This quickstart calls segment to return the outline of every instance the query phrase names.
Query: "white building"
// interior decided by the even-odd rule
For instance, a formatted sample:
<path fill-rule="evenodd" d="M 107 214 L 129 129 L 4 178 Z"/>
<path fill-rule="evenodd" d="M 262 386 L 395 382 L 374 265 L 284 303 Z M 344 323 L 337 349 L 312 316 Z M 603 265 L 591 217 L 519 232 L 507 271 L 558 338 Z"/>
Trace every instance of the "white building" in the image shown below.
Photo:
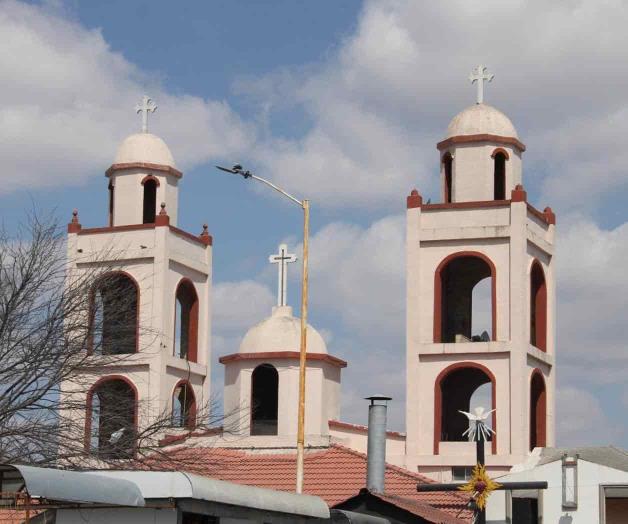
<path fill-rule="evenodd" d="M 487 523 L 494 524 L 540 523 L 573 524 L 623 524 L 628 522 L 628 452 L 610 446 L 567 449 L 548 448 L 535 450 L 526 462 L 514 468 L 512 472 L 497 479 L 497 482 L 548 481 L 548 489 L 535 491 L 492 492 L 487 507 Z"/>

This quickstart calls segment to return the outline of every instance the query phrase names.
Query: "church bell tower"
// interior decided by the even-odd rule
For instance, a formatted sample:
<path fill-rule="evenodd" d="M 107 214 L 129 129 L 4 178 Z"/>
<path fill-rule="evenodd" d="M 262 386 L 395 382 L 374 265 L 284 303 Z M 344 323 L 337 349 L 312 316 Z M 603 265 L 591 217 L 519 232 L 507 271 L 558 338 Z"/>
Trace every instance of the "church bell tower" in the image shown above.
<path fill-rule="evenodd" d="M 494 411 L 488 421 L 495 433 L 486 445 L 487 470 L 499 473 L 522 461 L 534 447 L 554 444 L 555 344 L 554 214 L 549 207 L 540 212 L 528 202 L 522 179 L 522 156 L 526 150 L 508 116 L 483 102 L 484 82 L 493 79 L 481 65 L 469 77 L 478 87 L 477 103 L 453 117 L 443 141 L 439 142 L 441 203 L 426 204 L 416 189 L 407 197 L 407 231 L 406 260 L 407 282 L 407 375 L 406 440 L 407 466 L 440 481 L 463 480 L 468 467 L 475 463 L 475 446 L 464 433 L 470 423 L 462 412 L 479 405 Z"/>
<path fill-rule="evenodd" d="M 136 434 L 157 421 L 164 421 L 164 426 L 193 428 L 200 407 L 209 401 L 210 314 L 212 242 L 205 225 L 200 234 L 192 234 L 177 227 L 178 188 L 183 175 L 177 168 L 169 148 L 161 138 L 148 132 L 147 117 L 157 106 L 145 96 L 136 111 L 142 115 L 142 131 L 127 137 L 120 145 L 113 163 L 106 172 L 108 199 L 108 222 L 105 227 L 83 228 L 76 210 L 68 227 L 68 259 L 71 275 L 91 277 L 88 352 L 96 357 L 95 364 L 83 378 L 80 391 L 73 389 L 65 392 L 86 408 L 76 416 L 84 417 L 86 451 L 98 457 L 129 458 L 134 455 Z"/>

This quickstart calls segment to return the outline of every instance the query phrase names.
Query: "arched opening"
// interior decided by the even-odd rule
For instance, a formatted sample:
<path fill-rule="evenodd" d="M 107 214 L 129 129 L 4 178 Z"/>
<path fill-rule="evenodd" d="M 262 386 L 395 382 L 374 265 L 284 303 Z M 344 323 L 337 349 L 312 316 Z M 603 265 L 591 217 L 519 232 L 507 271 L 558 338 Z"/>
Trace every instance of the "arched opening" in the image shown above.
<path fill-rule="evenodd" d="M 450 343 L 455 342 L 488 341 L 496 339 L 496 311 L 495 292 L 496 280 L 495 267 L 489 259 L 480 253 L 472 252 L 462 252 L 451 255 L 441 262 L 435 274 L 434 342 Z M 488 284 L 475 287 L 485 279 L 489 279 L 490 291 Z M 478 322 L 473 321 L 474 310 L 480 317 Z M 473 332 L 474 327 L 482 331 Z"/>
<path fill-rule="evenodd" d="M 90 339 L 91 352 L 104 355 L 133 353 L 137 351 L 138 325 L 139 288 L 134 280 L 124 272 L 113 272 L 100 277 L 92 288 Z"/>
<path fill-rule="evenodd" d="M 174 356 L 196 362 L 197 358 L 198 316 L 198 298 L 193 283 L 187 279 L 183 279 L 179 284 L 176 291 L 175 310 Z"/>
<path fill-rule="evenodd" d="M 102 380 L 94 385 L 88 393 L 87 404 L 86 437 L 90 453 L 97 454 L 100 458 L 115 459 L 133 458 L 135 450 L 137 411 L 137 395 L 134 386 L 125 379 L 108 377 Z"/>
<path fill-rule="evenodd" d="M 547 293 L 545 277 L 541 264 L 535 260 L 531 267 L 530 284 L 531 293 L 530 298 L 530 344 L 545 352 L 546 350 L 547 312 Z"/>
<path fill-rule="evenodd" d="M 156 212 L 156 198 L 157 182 L 154 178 L 150 178 L 147 180 L 143 181 L 143 223 L 146 224 L 155 222 Z"/>
<path fill-rule="evenodd" d="M 178 384 L 174 390 L 172 402 L 172 424 L 176 427 L 185 427 L 190 429 L 194 427 L 196 422 L 196 403 L 194 394 L 192 388 L 188 382 L 183 381 Z"/>
<path fill-rule="evenodd" d="M 539 370 L 535 370 L 532 375 L 530 390 L 530 451 L 537 447 L 546 447 L 546 388 L 544 378 Z"/>
<path fill-rule="evenodd" d="M 506 196 L 506 182 L 505 177 L 506 155 L 502 152 L 494 154 L 494 200 L 505 200 Z"/>
<path fill-rule="evenodd" d="M 279 378 L 278 373 L 275 367 L 269 364 L 262 364 L 255 368 L 252 375 L 251 416 L 251 435 L 276 435 L 278 427 L 278 392 Z"/>
<path fill-rule="evenodd" d="M 444 182 L 444 203 L 452 203 L 452 169 L 453 159 L 451 153 L 446 153 L 443 157 L 442 164 L 443 162 Z"/>
<path fill-rule="evenodd" d="M 468 419 L 461 411 L 471 412 L 477 407 L 483 407 L 487 410 L 495 409 L 495 389 L 496 385 L 494 375 L 486 368 L 478 364 L 467 362 L 455 364 L 446 369 L 438 376 L 435 386 L 435 427 L 434 442 L 435 454 L 439 453 L 439 442 L 464 442 L 469 440 L 469 436 L 464 434 L 469 427 L 470 423 Z M 491 436 L 492 452 L 496 452 L 495 436 Z M 491 425 L 494 430 L 496 423 L 496 416 L 493 411 Z"/>
<path fill-rule="evenodd" d="M 108 185 L 109 203 L 108 218 L 109 216 L 109 227 L 113 226 L 114 204 L 114 186 L 112 182 L 110 181 Z"/>

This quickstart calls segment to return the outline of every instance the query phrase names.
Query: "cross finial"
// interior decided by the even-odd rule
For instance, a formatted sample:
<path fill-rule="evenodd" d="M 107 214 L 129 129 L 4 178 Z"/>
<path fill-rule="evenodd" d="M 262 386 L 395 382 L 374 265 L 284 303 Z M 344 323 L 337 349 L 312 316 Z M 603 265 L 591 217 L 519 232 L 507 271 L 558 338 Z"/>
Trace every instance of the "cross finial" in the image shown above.
<path fill-rule="evenodd" d="M 277 306 L 285 306 L 287 303 L 287 264 L 292 263 L 297 261 L 297 257 L 292 254 L 288 254 L 287 244 L 281 244 L 278 249 L 278 253 L 269 256 L 269 262 L 276 264 L 278 264 L 278 295 Z"/>
<path fill-rule="evenodd" d="M 488 72 L 488 68 L 480 63 L 471 73 L 469 79 L 472 84 L 477 82 L 477 104 L 483 103 L 484 81 L 491 82 L 494 77 L 494 74 Z"/>
<path fill-rule="evenodd" d="M 147 121 L 149 112 L 155 112 L 158 106 L 156 104 L 150 97 L 144 95 L 141 104 L 136 104 L 136 113 L 142 113 L 142 132 L 147 134 L 148 130 L 148 123 Z"/>

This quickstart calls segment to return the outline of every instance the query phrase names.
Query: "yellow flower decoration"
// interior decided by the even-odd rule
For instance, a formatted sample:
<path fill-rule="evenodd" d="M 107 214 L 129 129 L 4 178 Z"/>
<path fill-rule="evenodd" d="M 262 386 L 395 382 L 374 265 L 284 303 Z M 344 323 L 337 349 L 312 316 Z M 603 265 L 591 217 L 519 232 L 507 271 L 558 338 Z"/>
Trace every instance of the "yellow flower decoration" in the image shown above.
<path fill-rule="evenodd" d="M 492 491 L 501 487 L 501 485 L 490 478 L 486 471 L 485 466 L 478 464 L 474 467 L 472 475 L 468 483 L 462 485 L 457 489 L 470 493 L 474 499 L 478 508 L 481 510 L 485 508 L 487 500 Z"/>

